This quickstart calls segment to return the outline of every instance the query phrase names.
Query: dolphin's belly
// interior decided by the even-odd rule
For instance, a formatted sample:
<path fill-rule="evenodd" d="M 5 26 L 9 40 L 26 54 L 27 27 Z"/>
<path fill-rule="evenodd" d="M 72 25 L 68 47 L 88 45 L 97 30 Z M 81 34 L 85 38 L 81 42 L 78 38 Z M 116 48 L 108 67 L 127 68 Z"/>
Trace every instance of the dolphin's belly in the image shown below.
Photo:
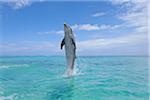
<path fill-rule="evenodd" d="M 69 40 L 65 41 L 65 45 L 66 57 L 67 63 L 67 67 L 73 69 L 75 57 L 75 48 L 73 44 L 72 43 L 71 39 L 67 39 Z"/>

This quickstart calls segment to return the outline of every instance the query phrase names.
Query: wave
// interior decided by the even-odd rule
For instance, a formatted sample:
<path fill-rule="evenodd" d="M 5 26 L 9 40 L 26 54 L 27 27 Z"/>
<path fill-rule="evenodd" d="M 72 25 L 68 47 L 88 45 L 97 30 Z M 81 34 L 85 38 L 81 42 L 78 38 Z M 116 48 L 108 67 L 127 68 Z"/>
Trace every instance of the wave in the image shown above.
<path fill-rule="evenodd" d="M 27 64 L 13 64 L 7 65 L 9 64 L 4 65 L 6 64 L 1 64 L 0 67 L 0 69 L 7 68 L 20 67 L 29 67 L 29 65 Z"/>
<path fill-rule="evenodd" d="M 17 98 L 17 94 L 15 92 L 14 94 L 7 96 L 0 96 L 0 100 L 15 100 Z"/>

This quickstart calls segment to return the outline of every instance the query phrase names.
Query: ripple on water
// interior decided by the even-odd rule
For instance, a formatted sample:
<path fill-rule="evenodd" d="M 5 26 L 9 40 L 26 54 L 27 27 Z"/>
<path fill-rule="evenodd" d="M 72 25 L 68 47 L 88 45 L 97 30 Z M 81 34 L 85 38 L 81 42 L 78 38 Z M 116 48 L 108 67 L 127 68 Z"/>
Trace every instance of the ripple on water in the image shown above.
<path fill-rule="evenodd" d="M 3 60 L 2 64 L 0 64 L 0 99 L 5 100 L 63 100 L 148 100 L 148 96 L 150 96 L 148 92 L 148 81 L 147 58 L 145 57 L 105 57 L 82 57 L 77 60 L 77 64 L 75 66 L 75 71 L 73 77 L 64 77 L 62 76 L 66 69 L 65 62 L 65 58 L 61 57 L 22 57 L 18 58 L 14 58 L 4 59 Z"/>

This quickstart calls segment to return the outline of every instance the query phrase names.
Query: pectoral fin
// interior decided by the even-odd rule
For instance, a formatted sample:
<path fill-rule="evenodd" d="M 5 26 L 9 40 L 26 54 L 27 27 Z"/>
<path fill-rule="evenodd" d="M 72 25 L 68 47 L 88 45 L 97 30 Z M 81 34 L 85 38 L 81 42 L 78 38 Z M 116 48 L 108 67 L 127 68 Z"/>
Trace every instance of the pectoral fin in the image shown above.
<path fill-rule="evenodd" d="M 61 50 L 65 44 L 65 39 L 63 39 L 61 43 Z"/>

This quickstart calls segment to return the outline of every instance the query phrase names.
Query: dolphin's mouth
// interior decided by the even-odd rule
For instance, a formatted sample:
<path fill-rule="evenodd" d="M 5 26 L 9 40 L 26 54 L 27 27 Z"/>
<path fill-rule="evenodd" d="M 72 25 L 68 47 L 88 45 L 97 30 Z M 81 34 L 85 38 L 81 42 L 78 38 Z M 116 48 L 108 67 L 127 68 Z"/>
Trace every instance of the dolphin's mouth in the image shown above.
<path fill-rule="evenodd" d="M 64 26 L 67 27 L 67 26 L 64 22 Z"/>

